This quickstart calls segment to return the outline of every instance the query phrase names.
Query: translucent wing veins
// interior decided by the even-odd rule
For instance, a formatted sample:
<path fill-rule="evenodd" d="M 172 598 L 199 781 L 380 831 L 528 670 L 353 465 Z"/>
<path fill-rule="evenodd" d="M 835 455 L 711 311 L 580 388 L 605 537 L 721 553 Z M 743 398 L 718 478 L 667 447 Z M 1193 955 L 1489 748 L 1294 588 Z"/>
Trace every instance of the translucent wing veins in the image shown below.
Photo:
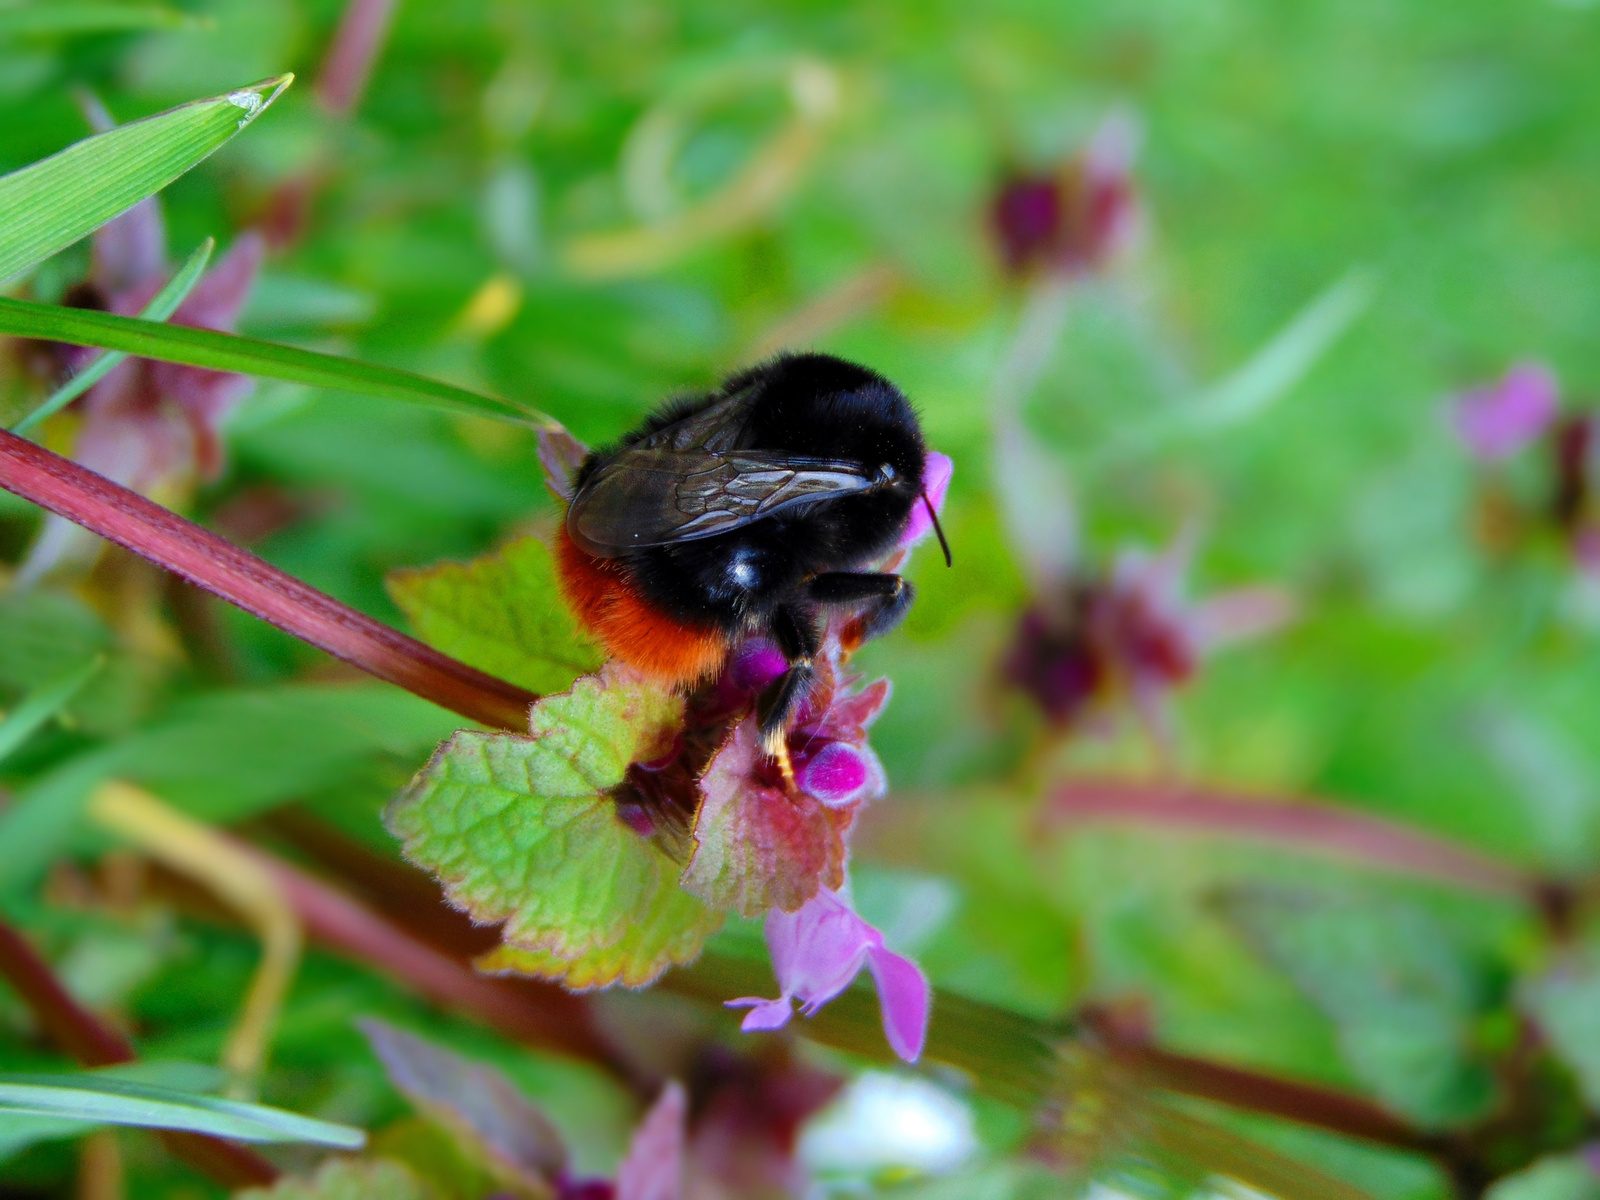
<path fill-rule="evenodd" d="M 567 517 L 568 533 L 583 550 L 599 557 L 612 557 L 639 549 L 704 538 L 736 529 L 808 502 L 868 490 L 878 482 L 876 470 L 857 463 L 805 457 L 738 446 L 744 435 L 744 414 L 752 395 L 742 391 L 620 450 L 596 470 L 574 496 Z"/>

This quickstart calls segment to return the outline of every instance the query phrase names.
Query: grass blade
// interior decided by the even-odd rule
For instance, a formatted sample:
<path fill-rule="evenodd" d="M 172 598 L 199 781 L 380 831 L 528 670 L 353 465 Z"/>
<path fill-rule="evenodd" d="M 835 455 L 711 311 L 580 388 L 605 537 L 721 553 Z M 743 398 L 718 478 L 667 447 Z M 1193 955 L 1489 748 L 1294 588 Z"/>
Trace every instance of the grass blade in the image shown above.
<path fill-rule="evenodd" d="M 25 433 L 53 415 L 95 384 L 128 356 L 122 352 L 112 351 L 100 355 L 74 377 L 65 383 L 12 427 L 13 432 Z M 173 315 L 206 269 L 215 247 L 215 240 L 208 237 L 169 281 L 140 313 L 139 319 L 163 322 Z"/>
<path fill-rule="evenodd" d="M 1369 306 L 1376 292 L 1376 278 L 1369 270 L 1358 268 L 1352 270 L 1308 304 L 1242 366 L 1222 380 L 1154 418 L 1127 428 L 1091 456 L 1090 465 L 1099 469 L 1150 452 L 1182 438 L 1207 435 L 1254 419 L 1295 388 Z"/>
<path fill-rule="evenodd" d="M 194 1094 L 95 1074 L 59 1075 L 0 1074 L 0 1135 L 4 1134 L 8 1123 L 20 1117 L 29 1125 L 37 1118 L 68 1119 L 92 1123 L 187 1131 L 251 1142 L 290 1142 L 314 1144 L 341 1149 L 360 1149 L 366 1141 L 364 1131 L 260 1105 Z"/>
<path fill-rule="evenodd" d="M 462 413 L 554 428 L 554 419 L 517 403 L 485 395 L 394 368 L 360 362 L 280 344 L 199 329 L 0 297 L 0 333 L 109 348 L 148 358 L 301 383 L 313 386 L 417 403 Z"/>
<path fill-rule="evenodd" d="M 4 760 L 41 726 L 64 707 L 77 693 L 104 665 L 104 658 L 98 656 L 87 663 L 33 689 L 0 724 L 0 760 Z"/>
<path fill-rule="evenodd" d="M 52 156 L 0 178 L 0 268 L 0 281 L 15 275 L 82 238 L 144 198 L 155 193 L 217 150 L 265 110 L 293 79 L 290 74 L 218 97 L 197 101 L 85 139 Z"/>
<path fill-rule="evenodd" d="M 22 36 L 43 36 L 143 30 L 204 28 L 209 22 L 202 18 L 166 7 L 134 7 L 118 4 L 96 3 L 42 3 L 18 9 L 0 9 L 0 38 Z"/>
<path fill-rule="evenodd" d="M 1359 269 L 1350 272 L 1311 302 L 1243 366 L 1196 398 L 1188 412 L 1188 420 L 1195 429 L 1217 428 L 1253 418 L 1298 384 L 1332 345 L 1368 307 L 1377 288 L 1371 272 Z"/>

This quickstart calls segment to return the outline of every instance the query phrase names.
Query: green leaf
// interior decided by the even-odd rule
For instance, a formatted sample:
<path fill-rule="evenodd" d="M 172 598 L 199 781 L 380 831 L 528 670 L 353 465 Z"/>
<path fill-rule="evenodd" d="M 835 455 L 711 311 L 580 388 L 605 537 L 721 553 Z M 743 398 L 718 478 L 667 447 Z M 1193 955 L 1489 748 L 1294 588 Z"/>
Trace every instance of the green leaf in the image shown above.
<path fill-rule="evenodd" d="M 156 360 L 228 371 L 427 405 L 448 411 L 536 425 L 554 425 L 553 419 L 521 404 L 471 391 L 402 370 L 210 330 L 171 325 L 91 311 L 0 297 L 0 334 L 108 348 Z"/>
<path fill-rule="evenodd" d="M 127 1080 L 85 1073 L 68 1075 L 0 1075 L 0 1137 L 7 1133 L 7 1123 L 18 1117 L 68 1119 L 94 1124 L 109 1124 L 189 1131 L 253 1142 L 286 1142 L 307 1143 L 354 1150 L 366 1143 L 362 1130 L 309 1118 L 270 1107 L 204 1096 Z"/>
<path fill-rule="evenodd" d="M 12 427 L 13 433 L 25 433 L 53 415 L 91 387 L 127 358 L 126 354 L 114 351 L 101 354 L 75 376 L 60 387 Z M 215 239 L 207 237 L 180 269 L 140 313 L 140 319 L 165 322 L 173 315 L 203 274 L 215 248 Z"/>
<path fill-rule="evenodd" d="M 226 1074 L 215 1066 L 178 1060 L 140 1060 L 95 1070 L 89 1074 L 101 1078 L 120 1079 L 193 1093 L 214 1092 L 226 1082 Z M 0 1134 L 0 1161 L 39 1141 L 77 1137 L 97 1127 L 97 1123 L 57 1116 L 30 1116 L 14 1112 L 5 1116 Z"/>
<path fill-rule="evenodd" d="M 60 0 L 45 0 L 35 6 L 0 10 L 0 38 L 20 36 L 41 36 L 143 30 L 200 28 L 209 23 L 203 18 L 165 7 L 136 7 L 120 4 L 96 3 L 67 3 Z"/>
<path fill-rule="evenodd" d="M 569 689 L 578 676 L 598 670 L 605 656 L 576 623 L 559 593 L 551 550 L 538 538 L 528 537 L 508 544 L 496 552 L 466 564 L 447 563 L 428 568 L 393 572 L 387 581 L 391 595 L 411 621 L 418 635 L 432 646 L 486 672 L 542 694 Z"/>
<path fill-rule="evenodd" d="M 415 761 L 459 723 L 459 718 L 397 689 L 379 685 L 302 685 L 218 693 L 195 699 L 175 709 L 162 722 L 104 748 L 80 756 L 33 780 L 0 815 L 0 890 L 30 881 L 69 842 L 89 791 L 113 775 L 140 784 L 193 816 L 226 823 L 338 783 L 381 755 L 393 755 Z"/>
<path fill-rule="evenodd" d="M 1600 1111 L 1600 964 L 1591 950 L 1568 952 L 1542 974 L 1527 981 L 1521 991 L 1521 1004 L 1537 1022 L 1541 1033 L 1558 1056 L 1573 1070 L 1584 1098 L 1592 1111 Z"/>
<path fill-rule="evenodd" d="M 1496 1099 L 1494 1077 L 1472 1048 L 1477 1024 L 1491 1004 L 1491 982 L 1481 962 L 1427 911 L 1418 906 L 1383 897 L 1323 890 L 1238 886 L 1223 893 L 1219 906 L 1231 924 L 1263 957 L 1286 973 L 1306 997 L 1334 1022 L 1347 1063 L 1391 1107 L 1431 1126 L 1459 1123 L 1484 1115 Z"/>
<path fill-rule="evenodd" d="M 221 96 L 194 102 L 86 139 L 50 157 L 0 178 L 0 212 L 7 215 L 0 227 L 0 280 L 7 279 L 77 241 L 144 198 L 154 194 L 214 152 L 263 112 L 294 78 L 286 75 Z"/>
<path fill-rule="evenodd" d="M 1254 419 L 1299 385 L 1334 344 L 1368 308 L 1377 289 L 1372 272 L 1357 267 L 1316 297 L 1239 369 L 1197 395 L 1176 404 L 1158 417 L 1122 428 L 1092 456 L 1091 465 L 1102 469 L 1136 455 L 1148 454 L 1176 439 L 1212 433 Z"/>
<path fill-rule="evenodd" d="M 81 666 L 38 686 L 0 723 L 0 761 L 4 759 L 19 747 L 42 725 L 61 710 L 104 665 L 105 658 L 97 656 Z"/>
<path fill-rule="evenodd" d="M 683 700 L 611 665 L 598 676 L 580 679 L 571 692 L 544 699 L 532 709 L 532 736 L 461 731 L 449 740 L 385 814 L 390 830 L 402 840 L 407 858 L 439 875 L 452 902 L 485 923 L 503 922 L 507 950 L 490 955 L 480 966 L 558 978 L 572 988 L 648 984 L 670 965 L 691 960 L 723 917 L 678 887 L 678 866 L 649 841 L 623 825 L 607 792 L 621 782 L 630 763 L 660 756 L 682 721 Z"/>
<path fill-rule="evenodd" d="M 236 1193 L 235 1200 L 377 1200 L 428 1200 L 429 1193 L 413 1173 L 402 1164 L 390 1159 L 334 1160 L 323 1165 L 311 1180 L 286 1179 L 269 1188 L 255 1188 Z"/>

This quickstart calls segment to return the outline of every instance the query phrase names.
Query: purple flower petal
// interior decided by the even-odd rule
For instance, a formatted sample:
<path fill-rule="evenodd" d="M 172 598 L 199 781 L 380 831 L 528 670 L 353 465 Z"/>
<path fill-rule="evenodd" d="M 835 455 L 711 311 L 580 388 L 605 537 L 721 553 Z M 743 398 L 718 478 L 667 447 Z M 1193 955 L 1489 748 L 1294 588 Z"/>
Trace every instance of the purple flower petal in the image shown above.
<path fill-rule="evenodd" d="M 158 199 L 153 196 L 140 202 L 99 229 L 93 236 L 91 278 L 107 294 L 117 294 L 148 286 L 164 274 L 166 269 L 166 238 L 162 210 Z"/>
<path fill-rule="evenodd" d="M 1473 456 L 1486 461 L 1504 459 L 1540 437 L 1555 419 L 1558 407 L 1558 385 L 1553 373 L 1541 364 L 1526 362 L 1515 365 L 1495 384 L 1466 393 L 1455 402 L 1453 417 L 1457 432 Z"/>
<path fill-rule="evenodd" d="M 871 780 L 871 770 L 862 751 L 844 742 L 830 742 L 799 769 L 797 781 L 800 788 L 824 804 L 837 805 L 859 799 Z"/>
<path fill-rule="evenodd" d="M 948 456 L 936 451 L 928 451 L 925 457 L 923 477 L 925 495 L 936 512 L 941 511 L 953 472 L 953 462 Z M 913 507 L 909 522 L 899 544 L 905 546 L 913 545 L 932 531 L 933 523 L 925 504 L 919 499 Z"/>
<path fill-rule="evenodd" d="M 826 806 L 840 808 L 877 800 L 887 792 L 888 780 L 880 760 L 870 746 L 862 742 L 828 742 L 814 757 L 797 756 L 800 788 Z"/>
<path fill-rule="evenodd" d="M 742 1027 L 747 1031 L 778 1028 L 788 1022 L 790 999 L 801 1002 L 803 1015 L 810 1016 L 849 986 L 864 965 L 869 965 L 877 985 L 886 1037 L 898 1056 L 914 1062 L 923 1048 L 931 997 L 928 982 L 914 962 L 887 949 L 880 933 L 857 915 L 838 895 L 825 889 L 795 913 L 769 912 L 765 927 L 769 951 L 783 996 L 777 1001 L 749 998 L 728 1002 L 730 1007 L 753 1006 Z"/>
<path fill-rule="evenodd" d="M 784 994 L 799 1000 L 809 1013 L 847 988 L 864 963 L 867 952 L 878 934 L 834 893 L 822 888 L 815 897 L 792 914 L 775 909 L 766 918 L 765 932 L 775 972 Z"/>
<path fill-rule="evenodd" d="M 1571 539 L 1571 551 L 1576 568 L 1581 574 L 1590 578 L 1600 577 L 1600 530 L 1589 525 L 1576 531 Z"/>
<path fill-rule="evenodd" d="M 729 668 L 729 676 L 736 687 L 753 694 L 758 693 L 787 669 L 788 664 L 782 653 L 774 643 L 762 638 L 751 638 L 746 641 L 734 655 Z"/>
<path fill-rule="evenodd" d="M 877 987 L 886 1039 L 897 1055 L 906 1062 L 916 1062 L 924 1047 L 931 1003 L 931 990 L 924 974 L 915 963 L 879 944 L 869 951 L 868 963 Z"/>
<path fill-rule="evenodd" d="M 225 256 L 198 281 L 173 316 L 173 323 L 199 328 L 207 328 L 231 332 L 253 285 L 265 253 L 266 243 L 260 232 L 248 231 L 236 238 Z"/>
<path fill-rule="evenodd" d="M 785 996 L 772 1001 L 757 997 L 748 997 L 725 1002 L 725 1007 L 734 1008 L 747 1007 L 751 1009 L 740 1025 L 743 1032 L 768 1031 L 779 1029 L 785 1026 L 793 1015 L 792 1001 Z"/>
<path fill-rule="evenodd" d="M 1590 1141 L 1580 1148 L 1578 1156 L 1586 1168 L 1596 1176 L 1600 1178 L 1600 1142 Z"/>
<path fill-rule="evenodd" d="M 668 1084 L 651 1110 L 634 1133 L 627 1154 L 618 1169 L 615 1185 L 615 1200 L 680 1200 L 684 1191 L 684 1148 L 688 1101 L 683 1087 L 675 1081 Z"/>

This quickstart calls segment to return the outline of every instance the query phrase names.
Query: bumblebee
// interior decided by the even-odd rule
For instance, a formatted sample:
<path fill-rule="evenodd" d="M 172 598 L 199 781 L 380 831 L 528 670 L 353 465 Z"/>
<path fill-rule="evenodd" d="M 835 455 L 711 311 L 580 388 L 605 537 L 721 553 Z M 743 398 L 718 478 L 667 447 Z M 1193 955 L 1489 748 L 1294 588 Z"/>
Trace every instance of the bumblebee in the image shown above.
<path fill-rule="evenodd" d="M 668 403 L 617 444 L 594 451 L 580 464 L 555 550 L 561 585 L 571 607 L 611 654 L 656 680 L 686 688 L 715 676 L 743 636 L 769 636 L 785 657 L 788 667 L 758 698 L 756 711 L 766 746 L 779 759 L 788 720 L 809 693 L 828 615 L 844 613 L 851 645 L 887 631 L 903 618 L 913 599 L 913 586 L 896 574 L 875 570 L 903 537 L 915 505 L 924 503 L 949 562 L 949 549 L 923 485 L 926 449 L 915 412 L 905 395 L 880 374 L 833 356 L 785 355 L 732 377 L 711 394 Z"/>

